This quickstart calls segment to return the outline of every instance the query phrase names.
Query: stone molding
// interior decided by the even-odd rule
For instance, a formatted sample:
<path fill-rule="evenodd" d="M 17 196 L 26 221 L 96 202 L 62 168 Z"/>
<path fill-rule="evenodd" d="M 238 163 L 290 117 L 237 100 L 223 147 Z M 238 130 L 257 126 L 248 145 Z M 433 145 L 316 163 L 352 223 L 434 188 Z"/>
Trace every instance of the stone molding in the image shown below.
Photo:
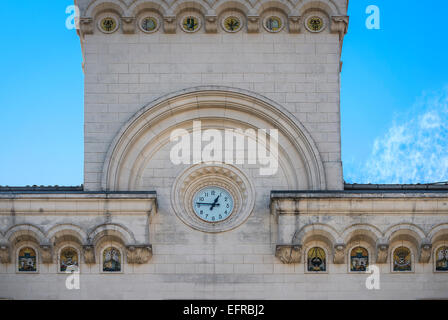
<path fill-rule="evenodd" d="M 277 245 L 276 247 L 275 256 L 279 259 L 280 259 L 282 263 L 287 264 L 301 263 L 302 249 L 302 245 Z"/>
<path fill-rule="evenodd" d="M 143 213 L 156 214 L 157 210 L 157 195 L 154 193 L 117 193 L 113 194 L 97 193 L 51 194 L 18 194 L 0 193 L 0 214 L 9 214 L 13 209 L 16 215 L 33 214 L 45 215 L 51 213 L 63 212 L 68 213 L 98 214 L 107 212 L 111 214 L 130 214 Z"/>
<path fill-rule="evenodd" d="M 321 192 L 315 193 L 303 191 L 299 193 L 284 191 L 286 192 L 273 192 L 271 195 L 271 206 L 273 214 L 277 215 L 322 214 L 341 214 L 345 215 L 349 213 L 394 214 L 423 214 L 427 213 L 448 214 L 448 194 L 443 192 L 430 194 L 424 193 L 384 193 L 380 192 L 376 193 L 330 192 Z"/>

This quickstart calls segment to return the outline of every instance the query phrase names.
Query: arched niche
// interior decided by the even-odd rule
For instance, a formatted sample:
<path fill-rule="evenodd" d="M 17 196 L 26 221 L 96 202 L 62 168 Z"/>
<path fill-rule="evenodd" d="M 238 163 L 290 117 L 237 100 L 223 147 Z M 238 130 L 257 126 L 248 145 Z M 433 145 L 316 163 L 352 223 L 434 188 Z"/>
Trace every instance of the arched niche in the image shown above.
<path fill-rule="evenodd" d="M 222 87 L 207 86 L 191 88 L 162 97 L 150 103 L 134 115 L 121 129 L 112 142 L 104 162 L 102 176 L 102 189 L 109 191 L 127 191 L 140 190 L 142 180 L 151 178 L 151 174 L 145 173 L 145 169 L 151 166 L 151 161 L 157 158 L 170 143 L 170 134 L 177 129 L 192 130 L 192 121 L 201 121 L 202 129 L 217 129 L 223 131 L 227 128 L 256 129 L 278 129 L 279 170 L 285 178 L 278 184 L 277 188 L 312 190 L 326 190 L 326 180 L 322 162 L 317 148 L 311 136 L 300 122 L 283 107 L 257 94 L 244 90 Z M 165 157 L 158 161 L 171 161 Z"/>

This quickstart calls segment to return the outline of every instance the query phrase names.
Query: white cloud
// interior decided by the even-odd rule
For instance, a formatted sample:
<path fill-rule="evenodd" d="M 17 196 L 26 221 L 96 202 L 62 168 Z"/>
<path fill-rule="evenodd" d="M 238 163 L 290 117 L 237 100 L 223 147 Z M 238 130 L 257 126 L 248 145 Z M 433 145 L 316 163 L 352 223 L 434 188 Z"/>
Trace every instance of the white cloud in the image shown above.
<path fill-rule="evenodd" d="M 354 183 L 424 183 L 448 181 L 448 86 L 440 92 L 424 95 L 407 115 L 403 115 L 392 124 L 387 133 L 375 140 L 371 155 L 363 165 L 351 166 L 352 161 L 348 161 L 347 181 Z"/>

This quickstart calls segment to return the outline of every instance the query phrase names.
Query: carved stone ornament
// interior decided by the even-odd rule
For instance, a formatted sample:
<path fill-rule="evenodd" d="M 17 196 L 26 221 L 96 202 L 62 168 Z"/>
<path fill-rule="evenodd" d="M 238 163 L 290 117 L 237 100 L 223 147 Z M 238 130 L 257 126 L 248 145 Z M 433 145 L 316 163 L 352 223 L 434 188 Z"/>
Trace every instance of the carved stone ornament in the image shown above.
<path fill-rule="evenodd" d="M 212 16 L 208 15 L 210 16 L 205 16 L 205 31 L 208 33 L 215 33 L 217 32 L 218 20 L 217 16 Z"/>
<path fill-rule="evenodd" d="M 165 33 L 172 34 L 176 33 L 176 17 L 174 16 L 165 16 L 164 19 L 164 29 Z"/>
<path fill-rule="evenodd" d="M 331 25 L 330 29 L 332 33 L 339 33 L 340 39 L 341 41 L 345 35 L 346 34 L 348 29 L 349 17 L 347 16 L 332 16 L 331 19 Z"/>
<path fill-rule="evenodd" d="M 122 29 L 124 34 L 131 34 L 135 33 L 136 26 L 135 23 L 135 18 L 133 17 L 122 17 L 121 19 L 122 25 Z"/>
<path fill-rule="evenodd" d="M 334 264 L 343 264 L 345 261 L 345 251 L 346 245 L 341 243 L 337 244 L 335 244 L 334 249 L 334 258 L 333 260 Z"/>
<path fill-rule="evenodd" d="M 431 257 L 432 247 L 431 243 L 427 241 L 424 241 L 421 246 L 420 251 L 419 263 L 428 263 Z"/>
<path fill-rule="evenodd" d="M 279 259 L 280 259 L 282 263 L 287 264 L 300 263 L 301 261 L 302 246 L 300 245 L 277 245 L 276 248 L 275 256 Z"/>
<path fill-rule="evenodd" d="M 127 262 L 131 264 L 143 264 L 149 262 L 149 261 L 152 257 L 153 253 L 152 252 L 152 246 L 150 245 L 146 245 L 142 246 L 128 246 L 126 250 L 127 258 Z"/>
<path fill-rule="evenodd" d="M 90 245 L 87 245 L 83 246 L 83 252 L 84 260 L 86 264 L 94 264 L 95 262 L 95 253 L 94 246 Z"/>
<path fill-rule="evenodd" d="M 288 21 L 289 19 L 289 32 L 292 33 L 300 33 L 301 31 L 301 16 L 289 16 Z"/>
<path fill-rule="evenodd" d="M 9 247 L 5 245 L 1 245 L 0 248 L 0 262 L 6 264 L 11 262 L 10 253 Z"/>
<path fill-rule="evenodd" d="M 250 33 L 258 33 L 259 31 L 259 16 L 248 16 L 247 19 L 247 32 Z"/>
<path fill-rule="evenodd" d="M 377 252 L 376 263 L 380 264 L 382 263 L 386 263 L 387 261 L 389 245 L 385 243 L 381 243 L 377 245 Z"/>
<path fill-rule="evenodd" d="M 50 264 L 53 263 L 52 247 L 48 245 L 41 245 L 40 247 L 41 255 L 41 259 L 42 263 L 46 264 Z"/>
<path fill-rule="evenodd" d="M 86 34 L 93 34 L 94 30 L 94 26 L 93 19 L 91 18 L 80 18 L 79 21 L 79 26 L 81 34 L 85 35 Z"/>

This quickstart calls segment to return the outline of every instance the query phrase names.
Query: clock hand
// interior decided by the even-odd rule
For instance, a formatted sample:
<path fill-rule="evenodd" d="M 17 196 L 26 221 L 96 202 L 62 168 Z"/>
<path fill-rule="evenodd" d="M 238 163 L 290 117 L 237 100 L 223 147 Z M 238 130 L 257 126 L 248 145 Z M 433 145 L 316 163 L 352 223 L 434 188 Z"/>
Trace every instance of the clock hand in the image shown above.
<path fill-rule="evenodd" d="M 208 203 L 201 203 L 197 202 L 196 204 L 201 205 L 211 205 L 220 206 L 220 204 Z"/>
<path fill-rule="evenodd" d="M 220 197 L 220 194 L 214 201 L 214 202 L 211 207 L 210 210 L 212 211 L 215 206 L 217 206 L 217 203 Z"/>

